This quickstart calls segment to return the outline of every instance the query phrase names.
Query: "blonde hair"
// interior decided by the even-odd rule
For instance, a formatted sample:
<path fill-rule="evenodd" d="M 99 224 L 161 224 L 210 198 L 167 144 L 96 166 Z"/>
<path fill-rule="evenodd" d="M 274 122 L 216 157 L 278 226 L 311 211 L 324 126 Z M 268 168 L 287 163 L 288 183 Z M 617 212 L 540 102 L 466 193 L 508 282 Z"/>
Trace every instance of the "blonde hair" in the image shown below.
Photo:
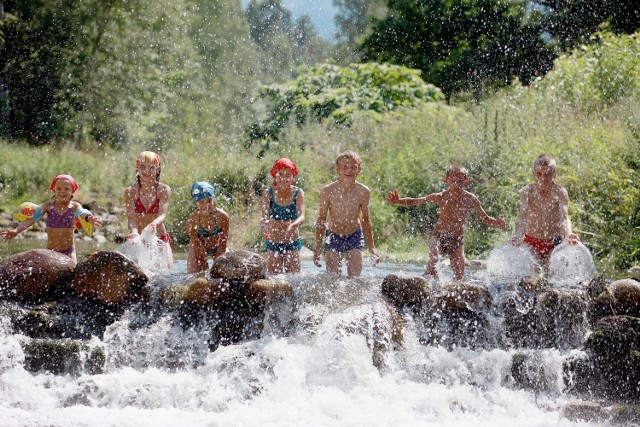
<path fill-rule="evenodd" d="M 448 177 L 452 174 L 456 173 L 460 173 L 464 175 L 467 179 L 469 175 L 468 172 L 466 168 L 458 164 L 453 164 L 451 165 L 450 165 L 446 172 L 446 177 Z"/>
<path fill-rule="evenodd" d="M 551 170 L 555 171 L 556 169 L 556 162 L 554 158 L 546 154 L 542 154 L 536 158 L 533 164 L 533 168 L 535 168 L 539 166 L 542 167 L 546 167 Z"/>
<path fill-rule="evenodd" d="M 344 159 L 350 159 L 354 160 L 359 164 L 357 165 L 362 166 L 362 161 L 360 157 L 354 152 L 350 150 L 347 150 L 339 155 L 336 159 L 336 166 L 339 166 L 339 162 Z"/>

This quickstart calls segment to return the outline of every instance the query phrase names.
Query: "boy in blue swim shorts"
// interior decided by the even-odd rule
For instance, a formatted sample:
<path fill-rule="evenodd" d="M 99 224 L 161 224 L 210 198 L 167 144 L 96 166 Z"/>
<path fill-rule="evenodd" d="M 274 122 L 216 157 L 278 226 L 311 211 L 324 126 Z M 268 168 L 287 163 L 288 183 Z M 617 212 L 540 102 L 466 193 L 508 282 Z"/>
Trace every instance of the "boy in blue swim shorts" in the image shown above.
<path fill-rule="evenodd" d="M 338 180 L 327 185 L 321 190 L 319 214 L 316 226 L 316 247 L 314 253 L 314 264 L 319 267 L 323 248 L 325 252 L 326 270 L 340 275 L 342 259 L 346 259 L 348 277 L 356 277 L 361 274 L 363 262 L 363 253 L 366 243 L 375 265 L 379 258 L 375 248 L 369 209 L 370 189 L 356 180 L 362 169 L 362 162 L 359 156 L 351 151 L 346 151 L 338 156 L 336 160 L 336 170 L 339 176 Z"/>

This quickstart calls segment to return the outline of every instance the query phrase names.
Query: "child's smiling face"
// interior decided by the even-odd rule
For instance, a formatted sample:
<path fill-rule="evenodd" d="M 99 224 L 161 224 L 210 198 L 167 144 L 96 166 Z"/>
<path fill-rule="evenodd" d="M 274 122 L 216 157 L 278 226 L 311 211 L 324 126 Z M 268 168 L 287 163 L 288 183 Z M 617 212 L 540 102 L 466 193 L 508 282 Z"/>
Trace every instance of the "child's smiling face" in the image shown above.
<path fill-rule="evenodd" d="M 293 171 L 287 168 L 283 168 L 276 174 L 275 179 L 274 181 L 275 185 L 280 185 L 284 186 L 291 185 L 293 182 L 294 176 Z"/>
<path fill-rule="evenodd" d="M 535 179 L 538 184 L 547 184 L 553 181 L 556 173 L 555 169 L 547 166 L 538 165 L 534 167 L 533 172 L 532 172 Z"/>
<path fill-rule="evenodd" d="M 53 190 L 56 198 L 61 201 L 68 201 L 72 199 L 74 193 L 73 188 L 71 182 L 65 179 L 59 179 L 56 183 Z"/>
<path fill-rule="evenodd" d="M 342 158 L 336 167 L 337 172 L 340 178 L 356 178 L 361 171 L 361 165 L 357 160 L 349 158 Z"/>

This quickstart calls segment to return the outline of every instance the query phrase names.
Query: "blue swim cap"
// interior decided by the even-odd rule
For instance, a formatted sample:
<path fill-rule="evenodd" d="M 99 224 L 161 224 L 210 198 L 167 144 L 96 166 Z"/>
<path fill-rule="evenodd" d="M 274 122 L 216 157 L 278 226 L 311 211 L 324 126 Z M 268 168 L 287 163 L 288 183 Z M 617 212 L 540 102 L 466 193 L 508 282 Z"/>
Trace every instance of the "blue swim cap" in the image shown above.
<path fill-rule="evenodd" d="M 210 198 L 215 199 L 215 190 L 212 184 L 208 182 L 204 181 L 202 182 L 198 182 L 194 183 L 191 187 L 191 195 L 194 203 L 198 201 L 203 199 Z"/>

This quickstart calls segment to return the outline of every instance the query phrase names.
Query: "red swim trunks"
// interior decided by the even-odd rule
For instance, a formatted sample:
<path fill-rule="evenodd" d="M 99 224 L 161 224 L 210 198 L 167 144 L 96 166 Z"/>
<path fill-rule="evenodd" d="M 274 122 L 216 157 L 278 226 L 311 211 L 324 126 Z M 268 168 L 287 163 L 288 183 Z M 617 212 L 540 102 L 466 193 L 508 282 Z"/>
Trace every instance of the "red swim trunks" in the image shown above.
<path fill-rule="evenodd" d="M 534 254 L 538 256 L 541 260 L 546 260 L 550 257 L 552 252 L 554 248 L 562 242 L 562 237 L 558 236 L 553 238 L 545 239 L 541 239 L 530 236 L 525 234 L 524 239 L 524 243 L 528 244 L 534 250 Z"/>
<path fill-rule="evenodd" d="M 171 236 L 170 237 L 169 233 L 165 233 L 161 235 L 158 235 L 158 239 L 165 242 L 169 244 L 170 248 L 174 249 L 173 248 Z"/>

